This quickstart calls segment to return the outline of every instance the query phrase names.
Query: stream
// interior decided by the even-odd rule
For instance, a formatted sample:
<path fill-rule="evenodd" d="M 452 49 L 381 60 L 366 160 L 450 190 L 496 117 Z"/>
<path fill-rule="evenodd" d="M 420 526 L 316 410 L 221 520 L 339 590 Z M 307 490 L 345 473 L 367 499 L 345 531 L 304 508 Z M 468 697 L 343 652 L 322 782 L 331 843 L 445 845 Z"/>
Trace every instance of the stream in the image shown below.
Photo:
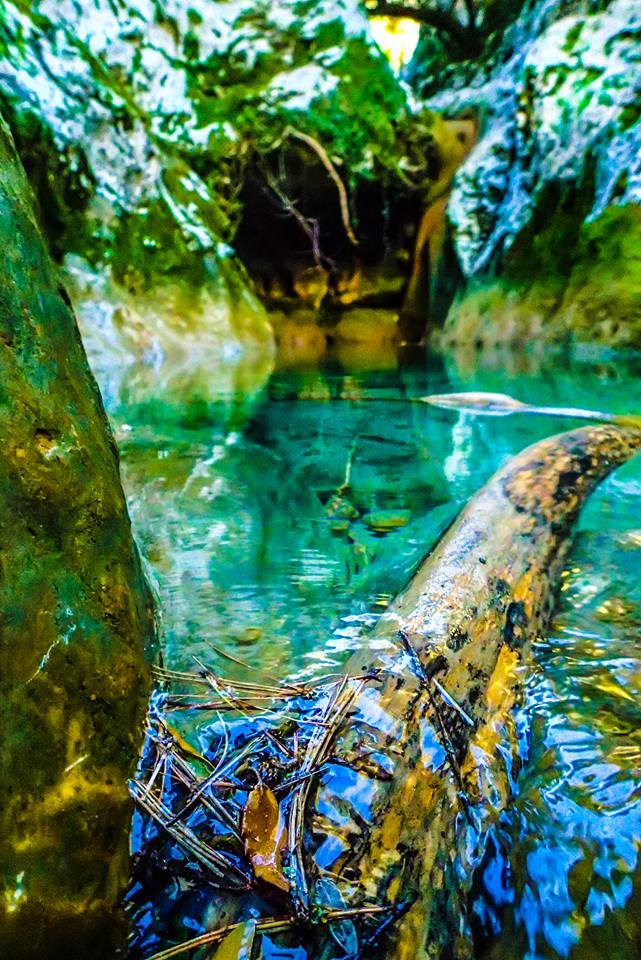
<path fill-rule="evenodd" d="M 437 411 L 411 399 L 431 393 L 467 390 L 501 391 L 535 404 L 597 408 L 620 413 L 641 410 L 641 360 L 555 353 L 539 356 L 500 354 L 479 365 L 478 358 L 436 356 L 390 365 L 385 369 L 348 369 L 330 357 L 322 367 L 280 367 L 254 396 L 225 393 L 206 413 L 187 410 L 163 419 L 119 406 L 114 418 L 134 529 L 162 600 L 163 653 L 166 665 L 179 670 L 193 669 L 195 656 L 231 677 L 315 679 L 337 670 L 467 500 L 503 462 L 530 443 L 575 424 L 538 417 L 487 418 Z M 584 512 L 563 576 L 559 607 L 548 637 L 539 639 L 519 716 L 523 765 L 516 798 L 493 829 L 475 879 L 471 908 L 477 956 L 510 959 L 637 957 L 641 925 L 641 652 L 638 641 L 641 618 L 641 457 L 616 472 L 597 492 Z M 171 910 L 165 905 L 165 933 L 178 941 L 196 935 L 205 922 L 207 906 L 182 889 Z M 147 912 L 131 908 L 139 956 L 149 956 L 166 943 Z"/>

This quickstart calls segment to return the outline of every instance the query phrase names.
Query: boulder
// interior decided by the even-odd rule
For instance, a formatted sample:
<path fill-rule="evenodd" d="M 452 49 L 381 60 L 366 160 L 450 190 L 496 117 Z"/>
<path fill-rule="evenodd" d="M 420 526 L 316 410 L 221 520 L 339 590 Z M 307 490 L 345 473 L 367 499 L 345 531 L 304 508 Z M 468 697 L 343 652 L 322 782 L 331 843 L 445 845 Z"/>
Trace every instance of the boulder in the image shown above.
<path fill-rule="evenodd" d="M 155 640 L 152 600 L 133 539 L 119 475 L 117 452 L 69 303 L 34 220 L 31 192 L 4 121 L 0 127 L 0 232 L 3 250 L 3 283 L 0 292 L 0 637 L 0 954 L 14 959 L 113 958 L 124 939 L 118 904 L 128 872 L 128 834 L 131 812 L 125 781 L 135 768 L 150 685 L 145 655 Z"/>
<path fill-rule="evenodd" d="M 38 198 L 38 214 L 54 254 L 82 281 L 69 283 L 91 359 L 106 349 L 96 370 L 110 409 L 115 407 L 123 367 L 142 366 L 143 377 L 127 378 L 128 400 L 139 387 L 141 403 L 147 401 L 144 372 L 153 370 L 168 405 L 181 402 L 182 341 L 187 351 L 197 342 L 227 345 L 215 368 L 203 358 L 210 372 L 205 404 L 225 389 L 235 365 L 257 365 L 257 381 L 274 358 L 274 340 L 268 319 L 235 252 L 237 248 L 258 277 L 262 260 L 266 262 L 265 288 L 279 286 L 278 270 L 292 250 L 307 251 L 298 276 L 284 278 L 291 292 L 316 305 L 326 292 L 324 247 L 349 272 L 362 255 L 368 263 L 383 256 L 388 238 L 382 236 L 391 202 L 429 176 L 430 115 L 424 111 L 418 125 L 405 90 L 371 36 L 367 15 L 358 0 L 287 0 L 276 5 L 268 0 L 192 0 L 143 0 L 134 7 L 101 0 L 38 0 L 30 5 L 9 1 L 0 12 L 0 25 L 7 40 L 0 49 L 0 100 Z M 116 316 L 133 311 L 151 348 L 142 354 Z M 356 251 L 354 233 L 378 238 Z M 313 222 L 322 219 L 319 256 Z M 191 301 L 189 310 L 176 312 L 176 300 Z"/>
<path fill-rule="evenodd" d="M 641 114 L 638 103 L 641 67 L 637 49 L 641 32 L 641 1 L 617 0 L 596 3 L 586 0 L 568 5 L 558 0 L 541 0 L 526 7 L 508 30 L 495 56 L 448 77 L 451 87 L 436 94 L 429 102 L 431 108 L 450 111 L 473 107 L 480 112 L 484 132 L 479 144 L 455 177 L 448 209 L 451 238 L 466 283 L 446 321 L 446 339 L 486 338 L 484 303 L 502 298 L 505 304 L 497 313 L 512 320 L 501 325 L 507 337 L 517 341 L 530 338 L 588 340 L 615 346 L 641 346 L 635 312 L 639 288 L 626 255 L 622 270 L 626 277 L 598 299 L 598 319 L 588 320 L 588 302 L 608 285 L 605 257 L 592 264 L 590 235 L 598 236 L 598 246 L 615 245 L 622 243 L 621 230 L 629 231 L 629 247 L 636 243 L 636 216 L 622 211 L 638 206 L 641 199 Z M 589 283 L 590 291 L 580 289 L 581 278 Z M 476 330 L 470 318 L 478 314 Z"/>

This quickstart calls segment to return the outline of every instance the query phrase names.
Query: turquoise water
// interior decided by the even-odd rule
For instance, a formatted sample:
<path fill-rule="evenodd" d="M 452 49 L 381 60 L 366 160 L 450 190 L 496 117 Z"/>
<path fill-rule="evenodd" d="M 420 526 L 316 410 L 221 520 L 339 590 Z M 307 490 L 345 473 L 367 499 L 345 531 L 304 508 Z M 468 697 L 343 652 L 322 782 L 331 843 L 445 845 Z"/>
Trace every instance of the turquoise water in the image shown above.
<path fill-rule="evenodd" d="M 548 418 L 484 418 L 436 411 L 410 399 L 430 393 L 466 389 L 504 391 L 536 404 L 591 407 L 620 412 L 641 410 L 641 360 L 569 358 L 554 353 L 548 357 L 432 358 L 386 370 L 353 371 L 331 363 L 321 369 L 280 369 L 254 398 L 226 395 L 198 417 L 189 412 L 149 420 L 120 411 L 117 426 L 133 523 L 161 596 L 165 660 L 173 668 L 192 669 L 195 655 L 228 675 L 260 677 L 321 676 L 336 668 L 410 575 L 457 510 L 504 460 L 552 429 Z M 641 577 L 641 457 L 604 483 L 585 511 L 563 579 L 559 610 L 548 636 L 540 640 L 519 717 L 525 763 L 517 797 L 494 829 L 476 878 L 473 909 L 477 956 L 513 958 L 639 956 L 640 917 L 638 853 L 641 842 Z M 226 661 L 220 651 L 233 655 L 248 666 Z M 553 429 L 574 425 L 561 420 Z"/>

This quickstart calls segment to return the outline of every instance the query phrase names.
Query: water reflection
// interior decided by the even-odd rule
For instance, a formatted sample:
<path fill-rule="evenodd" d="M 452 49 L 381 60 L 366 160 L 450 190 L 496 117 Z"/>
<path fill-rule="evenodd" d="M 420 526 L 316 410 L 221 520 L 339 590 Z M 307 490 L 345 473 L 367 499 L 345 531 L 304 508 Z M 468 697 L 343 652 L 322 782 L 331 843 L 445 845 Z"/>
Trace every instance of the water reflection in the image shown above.
<path fill-rule="evenodd" d="M 220 660 L 220 649 L 250 663 L 257 677 L 325 674 L 342 661 L 397 592 L 460 506 L 507 457 L 550 432 L 550 421 L 542 418 L 486 419 L 436 412 L 409 399 L 432 392 L 468 389 L 508 392 L 529 403 L 598 407 L 619 412 L 641 409 L 640 362 L 586 357 L 571 360 L 560 354 L 513 360 L 492 356 L 486 365 L 462 356 L 387 369 L 347 369 L 334 359 L 324 368 L 279 368 L 249 408 L 236 396 L 223 397 L 203 418 L 136 421 L 134 413 L 120 432 L 124 474 L 137 536 L 157 578 L 163 609 L 165 656 L 171 667 L 190 669 L 196 654 L 230 675 L 243 675 L 244 667 Z M 612 477 L 591 501 L 565 569 L 559 612 L 550 635 L 536 646 L 535 665 L 518 718 L 525 761 L 516 798 L 493 829 L 475 883 L 473 903 L 475 954 L 497 959 L 638 957 L 641 931 L 638 854 L 641 837 L 641 651 L 638 644 L 641 607 L 640 551 L 641 459 L 635 460 Z"/>
<path fill-rule="evenodd" d="M 142 425 L 124 436 L 122 444 L 125 481 L 129 490 L 132 516 L 143 550 L 153 566 L 163 601 L 166 654 L 172 666 L 183 669 L 193 666 L 193 656 L 212 655 L 211 645 L 243 648 L 240 656 L 270 674 L 334 666 L 352 644 L 353 625 L 332 633 L 340 618 L 382 607 L 451 517 L 452 510 L 432 512 L 451 500 L 440 459 L 450 430 L 447 422 L 435 423 L 428 443 L 425 434 L 426 411 L 408 403 L 388 403 L 386 397 L 398 397 L 403 385 L 375 376 L 366 384 L 351 377 L 317 374 L 274 379 L 262 402 L 239 431 L 214 423 L 199 429 Z M 382 397 L 379 402 L 346 402 L 340 398 L 363 393 Z"/>
<path fill-rule="evenodd" d="M 478 880 L 475 909 L 479 925 L 479 942 L 491 957 L 638 957 L 641 918 L 638 897 L 641 832 L 641 657 L 639 646 L 641 587 L 638 577 L 640 544 L 637 531 L 620 532 L 619 523 L 633 517 L 633 501 L 615 481 L 590 509 L 566 570 L 560 610 L 550 637 L 541 641 L 536 652 L 537 672 L 530 682 L 519 721 L 530 732 L 531 745 L 515 803 L 501 817 Z M 592 529 L 608 521 L 613 530 L 606 533 Z"/>

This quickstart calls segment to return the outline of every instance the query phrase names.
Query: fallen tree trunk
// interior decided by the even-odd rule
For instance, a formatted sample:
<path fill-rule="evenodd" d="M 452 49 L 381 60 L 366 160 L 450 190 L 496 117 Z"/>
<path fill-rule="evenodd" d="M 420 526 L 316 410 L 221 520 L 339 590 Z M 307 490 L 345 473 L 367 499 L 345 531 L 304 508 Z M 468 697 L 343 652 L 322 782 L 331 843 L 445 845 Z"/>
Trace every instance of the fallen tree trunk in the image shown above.
<path fill-rule="evenodd" d="M 112 958 L 125 939 L 117 905 L 128 873 L 128 828 L 131 816 L 125 783 L 137 755 L 148 690 L 148 674 L 142 649 L 153 637 L 152 603 L 133 540 L 118 471 L 117 454 L 95 382 L 90 372 L 72 312 L 47 255 L 33 215 L 30 190 L 7 129 L 0 118 L 0 240 L 3 250 L 3 281 L 0 290 L 0 725 L 0 955 L 13 958 Z"/>
<path fill-rule="evenodd" d="M 533 639 L 546 629 L 575 520 L 586 498 L 607 474 L 641 448 L 641 429 L 606 424 L 578 429 L 534 445 L 504 467 L 471 502 L 370 636 L 370 645 L 350 661 L 344 678 L 314 691 L 271 690 L 284 701 L 273 720 L 259 701 L 267 694 L 250 683 L 232 685 L 204 667 L 198 675 L 164 674 L 175 683 L 208 685 L 212 703 L 193 702 L 194 709 L 214 711 L 202 760 L 209 765 L 205 777 L 194 772 L 194 750 L 187 754 L 172 730 L 172 711 L 190 707 L 184 696 L 165 698 L 155 717 L 143 767 L 147 785 L 134 784 L 134 794 L 155 825 L 148 835 L 156 863 L 178 862 L 166 845 L 166 837 L 197 859 L 206 882 L 219 889 L 210 899 L 205 935 L 154 954 L 160 960 L 227 937 L 277 938 L 282 949 L 300 948 L 308 958 L 343 957 L 402 959 L 469 956 L 464 904 L 476 848 L 481 846 L 488 823 L 506 803 L 513 783 L 515 758 L 512 711 Z M 148 869 L 149 846 L 142 845 L 141 859 Z M 232 940 L 220 956 L 234 957 Z M 139 915 L 150 917 L 146 902 Z"/>

